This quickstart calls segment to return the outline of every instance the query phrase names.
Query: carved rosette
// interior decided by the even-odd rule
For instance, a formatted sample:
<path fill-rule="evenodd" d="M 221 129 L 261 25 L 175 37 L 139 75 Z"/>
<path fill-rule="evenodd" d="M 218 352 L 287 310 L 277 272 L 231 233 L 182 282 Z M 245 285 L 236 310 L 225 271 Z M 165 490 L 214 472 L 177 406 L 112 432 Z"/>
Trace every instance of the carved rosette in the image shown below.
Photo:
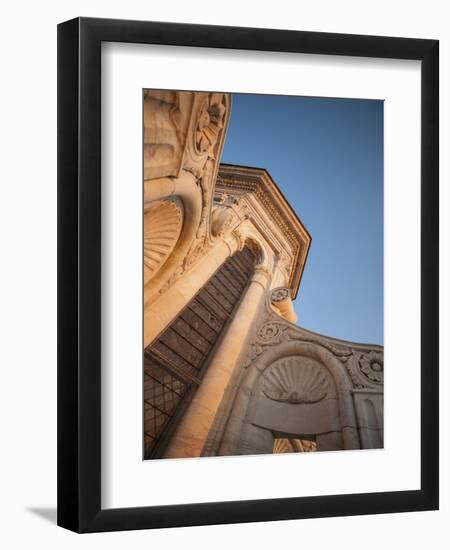
<path fill-rule="evenodd" d="M 361 355 L 359 362 L 359 368 L 361 373 L 370 381 L 379 384 L 383 384 L 384 372 L 383 358 L 382 354 L 375 351 L 371 351 L 371 352 Z"/>
<path fill-rule="evenodd" d="M 257 333 L 258 338 L 264 343 L 279 343 L 279 337 L 282 333 L 285 327 L 283 324 L 269 321 L 269 322 L 263 324 L 259 329 Z"/>
<path fill-rule="evenodd" d="M 271 298 L 272 303 L 276 303 L 281 302 L 290 298 L 290 289 L 285 287 L 281 287 L 273 290 L 272 289 Z"/>
<path fill-rule="evenodd" d="M 156 201 L 147 208 L 144 214 L 144 236 L 143 240 L 144 248 L 143 254 L 144 258 L 144 284 L 151 280 L 164 264 L 167 260 L 175 247 L 182 229 L 183 219 L 183 211 L 181 201 L 169 200 Z"/>
<path fill-rule="evenodd" d="M 263 376 L 262 391 L 266 397 L 275 401 L 284 402 L 292 404 L 311 403 L 316 403 L 324 399 L 328 392 L 328 378 L 325 370 L 313 360 L 305 357 L 290 356 L 281 359 L 277 361 L 265 371 Z"/>

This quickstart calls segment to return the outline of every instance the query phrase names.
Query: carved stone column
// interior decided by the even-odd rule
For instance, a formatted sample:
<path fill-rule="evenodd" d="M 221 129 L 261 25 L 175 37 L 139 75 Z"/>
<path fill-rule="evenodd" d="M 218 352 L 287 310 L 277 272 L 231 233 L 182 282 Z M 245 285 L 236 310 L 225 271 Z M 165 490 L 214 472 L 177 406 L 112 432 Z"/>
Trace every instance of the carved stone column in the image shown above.
<path fill-rule="evenodd" d="M 267 267 L 257 266 L 248 288 L 216 352 L 204 378 L 188 410 L 173 436 L 164 456 L 167 458 L 200 456 L 207 437 L 232 374 L 238 363 L 239 357 L 251 329 L 256 319 L 270 282 L 271 274 Z"/>

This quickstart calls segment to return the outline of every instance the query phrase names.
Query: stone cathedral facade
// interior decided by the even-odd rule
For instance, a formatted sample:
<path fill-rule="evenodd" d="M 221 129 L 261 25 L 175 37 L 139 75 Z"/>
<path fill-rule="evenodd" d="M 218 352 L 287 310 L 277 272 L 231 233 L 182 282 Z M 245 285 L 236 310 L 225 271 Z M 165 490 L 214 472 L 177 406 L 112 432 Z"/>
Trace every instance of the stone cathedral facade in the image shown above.
<path fill-rule="evenodd" d="M 144 360 L 143 421 L 144 459 L 383 448 L 383 347 L 333 339 L 298 327 L 292 301 L 297 295 L 312 238 L 265 168 L 219 164 L 231 110 L 230 94 L 144 91 L 144 215 L 143 230 Z"/>

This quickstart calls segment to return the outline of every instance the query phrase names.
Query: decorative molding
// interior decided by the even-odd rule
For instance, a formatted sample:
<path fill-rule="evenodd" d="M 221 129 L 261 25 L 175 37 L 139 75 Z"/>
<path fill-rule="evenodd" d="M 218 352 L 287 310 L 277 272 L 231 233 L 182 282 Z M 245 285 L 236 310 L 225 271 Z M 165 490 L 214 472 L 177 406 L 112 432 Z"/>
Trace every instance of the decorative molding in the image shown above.
<path fill-rule="evenodd" d="M 269 268 L 264 265 L 260 264 L 256 266 L 254 270 L 254 276 L 257 275 L 262 275 L 268 279 L 270 279 L 271 278 L 273 273 L 271 272 Z"/>
<path fill-rule="evenodd" d="M 158 294 L 163 294 L 169 288 L 183 275 L 191 269 L 199 258 L 206 254 L 211 247 L 210 243 L 204 237 L 203 239 L 195 239 L 188 253 L 185 257 L 181 266 L 178 267 L 160 289 Z"/>
<path fill-rule="evenodd" d="M 237 250 L 239 250 L 239 251 L 243 249 L 246 243 L 246 240 L 241 233 L 237 230 L 233 230 L 231 233 L 231 234 L 235 239 L 237 243 Z"/>
<path fill-rule="evenodd" d="M 225 207 L 221 206 L 217 206 L 212 210 L 211 223 L 211 233 L 214 238 L 223 238 L 233 230 L 238 224 L 240 220 L 238 216 L 232 208 Z"/>
<path fill-rule="evenodd" d="M 211 245 L 206 238 L 202 238 L 194 241 L 189 252 L 184 260 L 182 269 L 182 273 L 189 270 L 196 262 L 199 258 L 206 254 L 209 249 Z"/>
<path fill-rule="evenodd" d="M 257 336 L 263 343 L 272 345 L 280 342 L 279 338 L 278 338 L 287 327 L 282 322 L 276 322 L 270 321 L 265 323 L 258 329 Z"/>
<path fill-rule="evenodd" d="M 191 242 L 187 245 L 184 257 L 180 257 L 177 265 L 173 265 L 173 270 L 157 292 L 160 296 L 179 279 L 212 245 L 211 227 L 212 217 L 211 212 L 219 161 L 224 141 L 224 131 L 227 126 L 230 112 L 231 95 L 222 93 L 172 92 L 149 91 L 146 96 L 151 103 L 148 108 L 147 117 L 152 123 L 146 134 L 149 143 L 156 137 L 162 142 L 165 135 L 171 137 L 175 126 L 183 121 L 183 139 L 173 140 L 173 144 L 158 143 L 158 151 L 168 155 L 170 148 L 176 144 L 182 148 L 182 162 L 178 171 L 166 174 L 179 176 L 181 169 L 192 174 L 201 192 L 197 198 L 200 211 L 200 219 Z M 189 117 L 189 125 L 184 123 Z"/>
<path fill-rule="evenodd" d="M 180 266 L 174 271 L 159 290 L 158 293 L 160 295 L 162 294 L 175 283 L 178 278 L 183 274 L 184 270 L 182 266 Z"/>
<path fill-rule="evenodd" d="M 305 439 L 291 438 L 275 438 L 274 442 L 273 453 L 276 454 L 292 453 L 303 452 L 312 452 L 317 451 L 317 445 L 315 441 Z"/>
<path fill-rule="evenodd" d="M 383 384 L 383 355 L 382 351 L 371 349 L 367 346 L 360 346 L 351 342 L 339 344 L 319 335 L 314 335 L 303 329 L 280 319 L 270 310 L 266 309 L 260 323 L 256 328 L 253 336 L 249 343 L 242 365 L 242 369 L 247 369 L 267 350 L 291 341 L 305 342 L 320 346 L 333 354 L 345 367 L 347 371 L 355 389 L 378 388 Z"/>
<path fill-rule="evenodd" d="M 276 303 L 284 301 L 290 298 L 290 289 L 286 287 L 279 287 L 272 290 L 270 298 L 272 303 Z"/>
<path fill-rule="evenodd" d="M 379 391 L 382 387 L 384 382 L 384 367 L 383 352 L 376 350 L 366 350 L 368 351 L 354 350 L 356 351 L 347 365 L 347 369 L 350 375 L 355 388 L 358 389 L 370 390 L 371 389 Z"/>
<path fill-rule="evenodd" d="M 374 383 L 381 384 L 383 383 L 384 373 L 383 357 L 381 353 L 379 353 L 372 351 L 361 355 L 358 362 L 360 371 L 367 379 Z"/>
<path fill-rule="evenodd" d="M 274 454 L 279 454 L 292 453 L 296 452 L 291 442 L 288 438 L 275 438 L 274 442 L 273 453 Z"/>
<path fill-rule="evenodd" d="M 198 179 L 203 176 L 205 166 L 207 159 L 212 159 L 217 162 L 223 143 L 223 131 L 226 126 L 229 115 L 228 105 L 230 101 L 230 94 L 218 93 L 196 93 L 195 97 L 197 101 L 197 111 L 193 130 L 185 152 L 183 164 L 183 169 L 192 172 Z"/>
<path fill-rule="evenodd" d="M 209 94 L 208 98 L 203 103 L 200 109 L 200 113 L 198 117 L 195 132 L 195 143 L 196 151 L 200 154 L 211 151 L 217 142 L 220 134 L 224 126 L 224 121 L 226 110 L 223 100 L 223 94 Z"/>
<path fill-rule="evenodd" d="M 264 231 L 265 236 L 271 241 L 271 245 L 274 251 L 280 259 L 279 264 L 280 270 L 287 276 L 286 285 L 291 288 L 293 297 L 295 299 L 311 239 L 305 228 L 282 195 L 266 170 L 228 165 L 221 165 L 216 184 L 216 201 L 222 200 L 223 195 L 233 194 L 236 200 L 246 203 L 248 214 L 255 226 Z M 264 221 L 265 216 L 269 217 L 276 231 L 271 230 Z M 261 206 L 264 211 L 257 212 L 253 205 L 253 200 Z"/>
<path fill-rule="evenodd" d="M 178 177 L 182 168 L 183 157 L 187 142 L 187 136 L 193 112 L 194 94 L 190 92 L 147 90 L 144 93 L 144 148 L 143 152 L 144 160 L 144 179 L 152 179 L 164 177 Z"/>
<path fill-rule="evenodd" d="M 284 323 L 281 321 L 267 321 L 260 326 L 257 333 L 256 343 L 263 346 L 271 346 L 279 344 L 283 341 L 297 340 L 316 344 L 326 349 L 335 355 L 344 364 L 353 353 L 351 349 L 334 345 L 324 340 L 306 336 L 301 329 L 296 329 L 294 325 Z"/>

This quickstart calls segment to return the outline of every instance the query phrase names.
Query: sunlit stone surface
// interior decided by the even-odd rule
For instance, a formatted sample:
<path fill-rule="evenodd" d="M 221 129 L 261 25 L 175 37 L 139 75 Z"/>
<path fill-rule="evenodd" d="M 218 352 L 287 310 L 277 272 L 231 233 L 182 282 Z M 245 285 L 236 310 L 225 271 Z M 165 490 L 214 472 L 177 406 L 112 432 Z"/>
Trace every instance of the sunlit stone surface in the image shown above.
<path fill-rule="evenodd" d="M 383 447 L 383 347 L 336 340 L 299 327 L 292 303 L 297 294 L 312 238 L 265 169 L 219 164 L 231 108 L 231 98 L 228 94 L 148 91 L 144 95 L 144 428 L 144 457 L 152 458 L 323 451 Z"/>

